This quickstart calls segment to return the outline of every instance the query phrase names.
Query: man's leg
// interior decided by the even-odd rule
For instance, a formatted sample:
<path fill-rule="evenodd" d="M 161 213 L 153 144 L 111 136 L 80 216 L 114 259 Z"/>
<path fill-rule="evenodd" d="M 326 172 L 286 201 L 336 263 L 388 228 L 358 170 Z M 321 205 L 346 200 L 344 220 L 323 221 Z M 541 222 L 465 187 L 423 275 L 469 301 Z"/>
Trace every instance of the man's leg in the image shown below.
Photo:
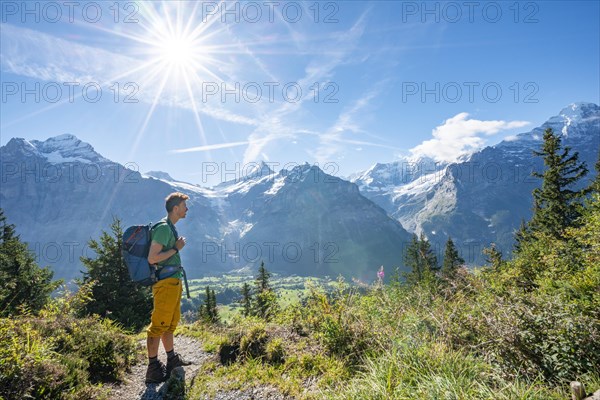
<path fill-rule="evenodd" d="M 157 282 L 152 288 L 154 300 L 154 306 L 151 318 L 151 324 L 148 329 L 147 344 L 149 363 L 146 375 L 146 383 L 158 383 L 164 381 L 167 377 L 167 371 L 165 366 L 158 359 L 158 351 L 161 339 L 167 332 L 173 320 L 174 309 L 179 303 L 177 296 L 180 292 L 179 285 L 173 280 L 167 279 Z M 172 333 L 162 342 L 166 349 L 173 347 Z"/>
<path fill-rule="evenodd" d="M 158 360 L 158 350 L 160 343 L 160 337 L 150 336 L 150 332 L 147 337 L 147 346 L 149 362 L 146 373 L 146 378 L 145 380 L 146 384 L 155 383 L 160 383 L 164 381 L 167 377 L 166 372 L 166 366 Z"/>
<path fill-rule="evenodd" d="M 161 341 L 161 337 L 154 337 L 148 336 L 147 339 L 147 345 L 148 359 L 152 359 L 158 355 L 158 351 L 160 342 Z"/>
<path fill-rule="evenodd" d="M 166 332 L 164 333 L 163 333 L 160 339 L 162 340 L 163 346 L 165 350 L 167 353 L 173 350 L 174 346 L 174 337 L 173 332 Z M 157 347 L 157 351 L 158 349 L 158 344 Z"/>
<path fill-rule="evenodd" d="M 180 280 L 178 292 L 172 313 L 172 318 L 170 322 L 169 326 L 165 332 L 163 333 L 161 338 L 165 351 L 168 352 L 172 351 L 174 347 L 174 333 L 177 327 L 180 320 L 181 314 L 181 303 L 182 285 Z"/>
<path fill-rule="evenodd" d="M 179 286 L 179 292 L 175 309 L 173 311 L 173 318 L 169 327 L 162 337 L 163 345 L 168 356 L 167 363 L 167 375 L 169 375 L 174 368 L 181 366 L 186 366 L 191 364 L 191 362 L 184 359 L 181 355 L 176 353 L 173 348 L 173 339 L 174 333 L 180 320 L 180 302 L 182 290 L 182 286 L 180 281 Z"/>

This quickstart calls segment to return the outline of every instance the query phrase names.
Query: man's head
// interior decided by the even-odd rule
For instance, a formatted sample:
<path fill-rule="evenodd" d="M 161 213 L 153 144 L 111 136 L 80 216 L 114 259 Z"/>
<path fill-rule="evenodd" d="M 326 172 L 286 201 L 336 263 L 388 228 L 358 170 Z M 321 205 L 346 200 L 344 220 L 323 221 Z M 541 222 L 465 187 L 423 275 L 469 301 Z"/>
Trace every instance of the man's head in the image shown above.
<path fill-rule="evenodd" d="M 169 195 L 165 200 L 165 205 L 166 209 L 169 214 L 174 216 L 178 219 L 185 218 L 188 209 L 186 204 L 186 200 L 188 200 L 189 196 L 180 192 L 176 192 Z"/>

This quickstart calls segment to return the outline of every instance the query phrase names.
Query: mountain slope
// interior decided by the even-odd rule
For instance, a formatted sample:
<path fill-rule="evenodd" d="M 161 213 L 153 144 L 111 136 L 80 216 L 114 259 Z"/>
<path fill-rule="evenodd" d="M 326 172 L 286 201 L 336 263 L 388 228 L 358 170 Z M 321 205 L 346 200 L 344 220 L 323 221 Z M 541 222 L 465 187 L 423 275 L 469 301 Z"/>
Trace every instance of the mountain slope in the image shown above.
<path fill-rule="evenodd" d="M 103 157 L 73 135 L 62 135 L 42 142 L 13 139 L 0 149 L 3 183 L 0 192 L 0 206 L 38 257 L 39 264 L 53 266 L 57 277 L 70 279 L 79 275 L 81 256 L 93 256 L 87 246 L 89 238 L 99 238 L 101 230 L 108 230 L 113 216 L 120 217 L 123 227 L 158 220 L 165 215 L 164 198 L 175 190 L 190 195 L 188 216 L 177 225 L 179 233 L 187 238 L 187 245 L 181 256 L 189 276 L 193 277 L 245 268 L 255 269 L 262 260 L 275 272 L 290 274 L 342 275 L 371 280 L 380 264 L 400 266 L 402 248 L 409 238 L 409 234 L 383 210 L 361 195 L 354 184 L 328 175 L 316 167 L 305 165 L 275 174 L 264 163 L 243 178 L 224 183 L 211 189 L 173 180 L 167 173 L 154 171 L 145 175 L 128 169 Z"/>
<path fill-rule="evenodd" d="M 241 240 L 242 245 L 258 244 L 268 254 L 274 270 L 280 272 L 292 272 L 304 275 L 347 275 L 346 270 L 351 267 L 354 276 L 364 279 L 371 279 L 379 265 L 400 266 L 402 258 L 402 248 L 410 239 L 409 234 L 395 221 L 387 216 L 385 211 L 361 195 L 356 185 L 344 180 L 326 174 L 317 167 L 306 164 L 287 170 L 282 170 L 277 175 L 270 174 L 258 180 L 251 189 L 230 193 L 228 197 L 229 204 L 242 215 L 240 222 L 245 228 Z M 270 245 L 273 251 L 267 252 Z"/>
<path fill-rule="evenodd" d="M 543 162 L 532 154 L 541 147 L 544 130 L 548 127 L 563 134 L 563 144 L 579 152 L 581 161 L 585 161 L 591 173 L 582 185 L 587 185 L 593 174 L 593 169 L 600 147 L 600 107 L 590 103 L 576 103 L 570 105 L 539 127 L 493 146 L 485 148 L 461 162 L 448 165 L 432 165 L 430 161 L 400 161 L 411 168 L 404 168 L 400 181 L 375 179 L 371 180 L 373 173 L 369 170 L 354 179 L 363 194 L 383 207 L 408 230 L 417 233 L 424 232 L 441 254 L 447 237 L 451 236 L 460 249 L 464 258 L 470 263 L 482 263 L 481 250 L 492 242 L 497 244 L 508 255 L 512 248 L 514 231 L 518 228 L 522 219 L 529 220 L 533 203 L 531 191 L 541 184 L 540 180 L 531 176 L 531 171 L 543 171 Z M 373 170 L 397 170 L 397 163 L 381 164 Z M 411 175 L 410 169 L 420 172 Z"/>
<path fill-rule="evenodd" d="M 87 244 L 90 238 L 98 239 L 102 230 L 108 230 L 114 216 L 119 217 L 124 227 L 158 220 L 165 215 L 164 198 L 175 189 L 167 183 L 138 173 L 106 159 L 94 151 L 90 145 L 82 142 L 72 135 L 62 135 L 42 142 L 13 139 L 0 149 L 2 161 L 2 187 L 0 191 L 0 206 L 5 210 L 10 222 L 15 224 L 23 240 L 29 243 L 40 264 L 53 266 L 56 277 L 69 279 L 79 275 L 81 269 L 80 256 L 94 256 Z M 194 229 L 195 235 L 188 235 L 188 256 L 199 257 L 200 241 L 207 236 L 216 235 L 219 227 L 218 215 L 212 210 L 210 201 L 199 193 L 188 190 L 182 190 L 191 195 L 190 208 L 195 211 L 177 227 L 184 233 Z"/>

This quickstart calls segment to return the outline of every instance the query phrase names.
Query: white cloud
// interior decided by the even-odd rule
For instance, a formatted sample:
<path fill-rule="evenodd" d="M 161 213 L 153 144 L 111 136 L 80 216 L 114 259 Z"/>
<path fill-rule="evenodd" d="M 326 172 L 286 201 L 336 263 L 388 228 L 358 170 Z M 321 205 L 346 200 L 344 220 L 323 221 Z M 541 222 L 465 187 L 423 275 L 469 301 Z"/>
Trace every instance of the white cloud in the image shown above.
<path fill-rule="evenodd" d="M 237 142 L 223 143 L 210 145 L 200 146 L 188 148 L 178 149 L 170 151 L 170 153 L 179 153 L 198 152 L 215 150 L 235 147 L 242 146 L 250 143 L 247 141 L 243 141 L 241 142 Z"/>
<path fill-rule="evenodd" d="M 426 140 L 409 151 L 415 156 L 427 156 L 432 158 L 437 161 L 451 162 L 456 161 L 459 157 L 476 151 L 484 147 L 486 141 L 485 137 L 496 134 L 501 131 L 524 127 L 530 123 L 526 121 L 512 121 L 508 122 L 500 120 L 485 121 L 473 119 L 468 119 L 469 113 L 463 112 L 453 117 L 446 120 L 443 125 L 436 127 L 432 132 L 433 139 Z"/>

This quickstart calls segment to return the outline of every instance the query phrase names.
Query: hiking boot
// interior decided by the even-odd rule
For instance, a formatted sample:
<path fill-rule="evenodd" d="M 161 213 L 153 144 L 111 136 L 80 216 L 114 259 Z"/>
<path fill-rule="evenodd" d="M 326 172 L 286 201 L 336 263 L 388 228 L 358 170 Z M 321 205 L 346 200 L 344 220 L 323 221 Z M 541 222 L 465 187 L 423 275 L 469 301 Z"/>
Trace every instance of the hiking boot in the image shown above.
<path fill-rule="evenodd" d="M 167 380 L 167 371 L 165 365 L 159 360 L 149 363 L 146 374 L 146 378 L 145 382 L 146 384 L 157 383 L 161 383 Z"/>
<path fill-rule="evenodd" d="M 188 366 L 192 364 L 192 362 L 190 361 L 185 360 L 179 353 L 175 353 L 175 355 L 173 356 L 168 358 L 167 362 L 166 371 L 167 377 L 169 377 L 173 369 L 177 367 L 184 366 Z"/>

